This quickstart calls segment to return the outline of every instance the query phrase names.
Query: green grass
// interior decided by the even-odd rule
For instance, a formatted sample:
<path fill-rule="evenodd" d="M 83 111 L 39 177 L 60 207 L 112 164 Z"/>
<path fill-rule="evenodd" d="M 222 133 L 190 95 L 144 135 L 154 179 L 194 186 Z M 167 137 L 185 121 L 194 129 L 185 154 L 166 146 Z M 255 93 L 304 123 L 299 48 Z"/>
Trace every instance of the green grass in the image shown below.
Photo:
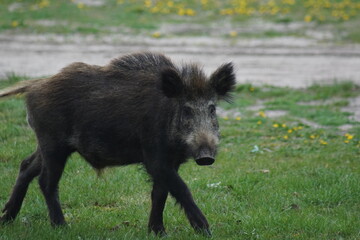
<path fill-rule="evenodd" d="M 360 157 L 360 128 L 357 122 L 349 133 L 353 137 L 349 139 L 341 133 L 333 122 L 323 122 L 322 118 L 327 118 L 329 113 L 322 111 L 313 111 L 314 116 L 304 116 L 313 121 L 324 124 L 328 128 L 314 129 L 300 122 L 296 113 L 303 108 L 312 111 L 316 106 L 295 104 L 299 102 L 330 99 L 335 96 L 344 99 L 360 95 L 358 86 L 351 83 L 337 84 L 329 86 L 315 86 L 301 90 L 273 87 L 255 87 L 248 85 L 240 85 L 234 95 L 234 105 L 221 104 L 223 108 L 240 110 L 242 115 L 241 121 L 231 117 L 225 119 L 221 118 L 222 138 L 219 154 L 214 165 L 210 167 L 199 167 L 192 161 L 181 166 L 180 173 L 188 184 L 197 203 L 209 220 L 215 239 L 360 239 Z M 69 227 L 53 229 L 49 223 L 46 206 L 36 181 L 31 184 L 20 214 L 14 223 L 0 227 L 0 239 L 156 239 L 153 235 L 147 235 L 147 221 L 149 216 L 151 184 L 145 171 L 139 166 L 130 166 L 107 169 L 100 179 L 78 154 L 74 154 L 69 160 L 60 184 L 60 198 Z M 23 97 L 15 97 L 0 100 L 0 206 L 4 205 L 15 181 L 20 161 L 34 150 L 36 145 L 34 135 L 27 125 Z M 165 224 L 170 239 L 206 239 L 202 236 L 194 234 L 183 212 L 171 197 L 167 203 L 164 215 Z M 289 111 L 288 115 L 274 119 L 258 116 L 257 112 L 247 110 L 248 106 L 254 105 L 259 99 L 265 103 L 264 111 L 278 107 Z M 24 78 L 13 75 L 7 80 L 0 81 L 0 89 Z M 324 108 L 333 114 L 339 114 L 339 105 L 330 103 Z M 344 124 L 350 122 L 342 117 L 337 124 Z M 217 187 L 209 187 L 213 182 Z M 343 100 L 341 106 L 347 103 Z"/>
<path fill-rule="evenodd" d="M 15 0 L 2 0 L 0 4 L 0 32 L 31 33 L 46 33 L 69 34 L 77 33 L 88 34 L 130 33 L 134 34 L 143 33 L 151 33 L 157 30 L 164 24 L 172 24 L 175 29 L 177 23 L 199 24 L 203 26 L 203 31 L 197 31 L 197 35 L 215 34 L 224 26 L 230 26 L 237 31 L 241 25 L 247 26 L 254 19 L 260 19 L 274 23 L 284 24 L 283 31 L 259 29 L 254 32 L 239 32 L 238 37 L 256 37 L 305 36 L 307 29 L 332 31 L 335 41 L 346 42 L 360 42 L 358 27 L 360 7 L 360 0 L 330 0 L 330 6 L 326 6 L 325 0 L 318 4 L 314 1 L 307 1 L 277 0 L 271 1 L 251 0 L 237 1 L 227 0 L 223 1 L 215 0 L 200 1 L 190 0 L 184 1 L 162 0 L 153 1 L 133 0 L 104 0 L 105 4 L 97 6 L 82 5 L 69 0 Z M 303 28 L 286 30 L 286 25 L 293 22 L 303 22 Z M 194 35 L 194 31 L 189 30 L 188 35 Z M 162 36 L 175 34 L 163 32 Z M 178 35 L 187 34 L 183 32 Z M 215 30 L 211 30 L 216 26 Z"/>
<path fill-rule="evenodd" d="M 296 89 L 276 87 L 271 86 L 263 88 L 257 88 L 250 85 L 241 85 L 237 87 L 237 92 L 246 97 L 241 97 L 235 98 L 235 104 L 237 105 L 238 109 L 244 111 L 248 107 L 255 104 L 257 100 L 263 101 L 264 108 L 268 110 L 281 110 L 288 111 L 291 116 L 304 118 L 322 125 L 331 126 L 338 126 L 349 123 L 353 123 L 348 118 L 351 113 L 341 111 L 341 107 L 347 106 L 349 103 L 347 99 L 359 95 L 360 87 L 350 82 L 344 82 L 326 86 L 314 85 L 306 89 Z M 225 105 L 224 108 L 231 108 L 231 105 Z M 315 101 L 316 105 L 311 103 Z M 336 98 L 330 102 L 329 100 Z"/>

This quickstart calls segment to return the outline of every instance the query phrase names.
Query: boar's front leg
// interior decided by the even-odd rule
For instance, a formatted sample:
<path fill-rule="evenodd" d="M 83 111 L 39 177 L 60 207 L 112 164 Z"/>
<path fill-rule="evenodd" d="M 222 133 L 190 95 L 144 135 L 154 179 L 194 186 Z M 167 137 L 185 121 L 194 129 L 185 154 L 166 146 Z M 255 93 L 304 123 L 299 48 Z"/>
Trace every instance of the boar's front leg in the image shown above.
<path fill-rule="evenodd" d="M 168 193 L 168 191 L 164 185 L 162 184 L 155 181 L 154 181 L 151 195 L 152 205 L 149 222 L 148 226 L 149 232 L 149 233 L 153 230 L 156 235 L 165 236 L 166 234 L 165 229 L 163 223 L 163 212 Z"/>
<path fill-rule="evenodd" d="M 205 217 L 195 203 L 191 194 L 188 188 L 177 172 L 177 168 L 167 165 L 165 161 L 159 161 L 162 163 L 154 163 L 147 167 L 148 172 L 153 177 L 155 191 L 162 191 L 162 194 L 158 195 L 163 197 L 152 198 L 158 201 L 157 202 L 153 202 L 151 216 L 149 224 L 150 230 L 154 230 L 156 234 L 158 229 L 154 229 L 153 224 L 153 220 L 157 219 L 156 223 L 158 223 L 157 227 L 161 226 L 163 230 L 162 219 L 162 213 L 164 205 L 166 199 L 165 194 L 165 190 L 169 191 L 170 193 L 177 201 L 181 205 L 184 210 L 187 217 L 192 227 L 197 231 L 203 233 L 208 236 L 211 236 L 211 232 L 209 229 L 209 225 Z M 157 214 L 156 217 L 152 214 Z"/>

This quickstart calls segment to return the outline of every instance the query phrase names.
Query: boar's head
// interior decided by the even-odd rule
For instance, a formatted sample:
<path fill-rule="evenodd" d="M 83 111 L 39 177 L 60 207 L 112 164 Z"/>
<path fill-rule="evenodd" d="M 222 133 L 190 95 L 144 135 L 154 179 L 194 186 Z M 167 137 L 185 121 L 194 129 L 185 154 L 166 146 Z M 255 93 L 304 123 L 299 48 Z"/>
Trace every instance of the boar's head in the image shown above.
<path fill-rule="evenodd" d="M 215 161 L 215 157 L 219 140 L 219 127 L 216 112 L 216 105 L 219 100 L 230 101 L 230 93 L 235 87 L 236 81 L 232 63 L 228 63 L 219 67 L 210 77 L 206 77 L 201 68 L 195 65 L 186 65 L 179 69 L 170 68 L 164 69 L 161 74 L 161 89 L 164 95 L 172 101 L 174 108 L 174 113 L 171 122 L 169 132 L 170 137 L 184 147 L 186 156 L 194 158 L 198 165 L 210 165 Z"/>

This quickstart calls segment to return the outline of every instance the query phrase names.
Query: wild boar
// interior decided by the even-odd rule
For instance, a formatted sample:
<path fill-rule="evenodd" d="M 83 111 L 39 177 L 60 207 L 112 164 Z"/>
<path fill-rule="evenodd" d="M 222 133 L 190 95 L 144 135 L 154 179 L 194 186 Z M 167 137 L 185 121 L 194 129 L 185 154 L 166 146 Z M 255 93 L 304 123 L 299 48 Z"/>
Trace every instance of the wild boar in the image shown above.
<path fill-rule="evenodd" d="M 58 196 L 58 185 L 68 157 L 74 152 L 78 152 L 94 169 L 101 169 L 110 166 L 140 163 L 144 165 L 153 182 L 151 197 L 152 203 L 148 229 L 156 234 L 165 234 L 163 219 L 163 212 L 168 193 L 172 195 L 184 210 L 191 225 L 195 230 L 211 235 L 207 220 L 195 203 L 188 188 L 178 174 L 179 166 L 192 157 L 200 165 L 211 165 L 214 161 L 219 141 L 219 128 L 216 112 L 216 105 L 219 100 L 229 100 L 236 81 L 232 63 L 223 64 L 208 78 L 200 67 L 194 64 L 175 65 L 170 59 L 161 54 L 146 52 L 127 55 L 113 60 L 107 66 L 95 66 L 82 63 L 74 63 L 64 68 L 57 74 L 49 78 L 23 82 L 0 92 L 0 97 L 8 96 L 21 93 L 25 94 L 29 124 L 36 134 L 38 146 L 34 153 L 22 161 L 18 177 L 10 198 L 4 207 L 1 222 L 7 222 L 15 219 L 20 209 L 30 182 L 39 175 L 39 184 L 46 201 L 52 225 L 63 225 L 65 222 Z"/>

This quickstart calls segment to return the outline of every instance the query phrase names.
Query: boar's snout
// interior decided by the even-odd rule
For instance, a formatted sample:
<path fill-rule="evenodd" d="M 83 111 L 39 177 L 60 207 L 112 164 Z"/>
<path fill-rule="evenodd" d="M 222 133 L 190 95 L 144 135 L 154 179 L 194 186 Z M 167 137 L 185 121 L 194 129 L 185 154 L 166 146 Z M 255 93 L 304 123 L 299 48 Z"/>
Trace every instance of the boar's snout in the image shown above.
<path fill-rule="evenodd" d="M 207 136 L 207 137 L 202 139 L 202 140 L 206 140 L 208 141 L 203 141 L 200 146 L 196 148 L 193 155 L 195 160 L 198 165 L 203 165 L 201 166 L 208 165 L 212 165 L 215 161 L 215 157 L 217 150 L 217 145 L 218 139 L 215 135 L 211 137 Z"/>

